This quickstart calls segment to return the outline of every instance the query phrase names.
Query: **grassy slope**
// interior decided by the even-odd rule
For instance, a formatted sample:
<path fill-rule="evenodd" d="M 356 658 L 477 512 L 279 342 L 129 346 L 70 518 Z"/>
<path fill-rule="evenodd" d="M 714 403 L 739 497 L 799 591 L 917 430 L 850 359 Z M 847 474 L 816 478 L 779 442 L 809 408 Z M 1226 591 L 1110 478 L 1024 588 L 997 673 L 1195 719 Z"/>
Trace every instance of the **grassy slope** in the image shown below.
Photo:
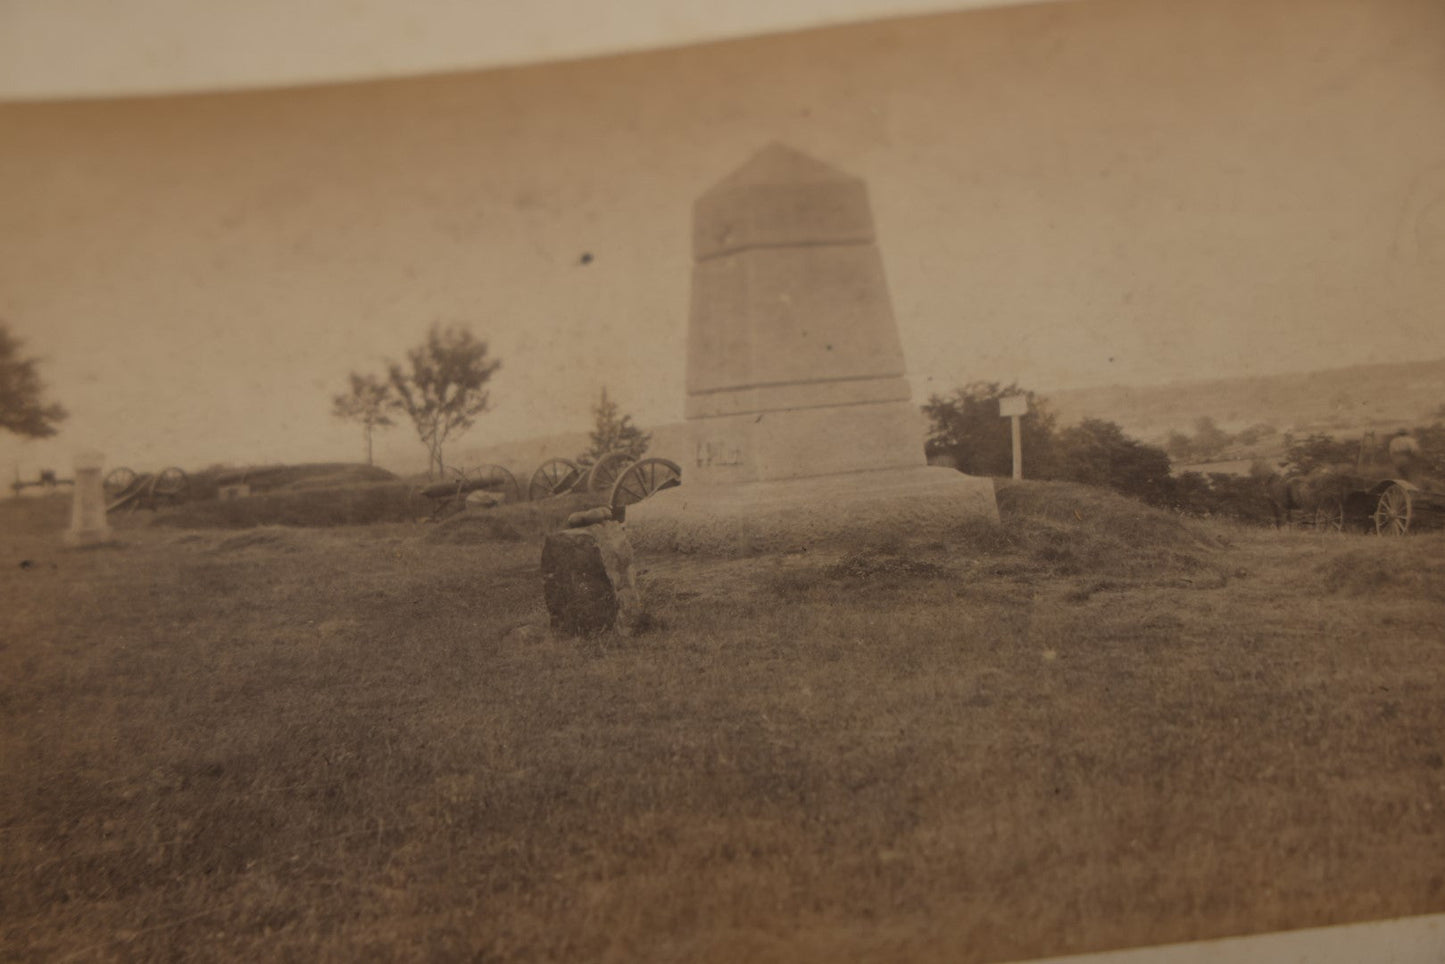
<path fill-rule="evenodd" d="M 638 562 L 660 629 L 633 640 L 554 641 L 543 634 L 535 536 L 480 543 L 409 525 L 196 533 L 156 528 L 124 532 L 125 548 L 67 552 L 55 546 L 65 507 L 0 505 L 0 956 L 9 959 L 315 959 L 798 960 L 989 960 L 1445 910 L 1445 640 L 1445 536 L 1390 540 L 1191 525 L 1076 486 L 1003 486 L 1004 527 L 832 553 L 732 560 L 661 557 Z"/>
<path fill-rule="evenodd" d="M 510 528 L 531 535 L 560 525 L 570 511 L 607 502 L 606 494 L 576 494 L 529 503 L 512 503 L 495 509 L 457 516 L 447 500 L 431 500 L 421 493 L 421 485 L 400 481 L 363 481 L 340 484 L 305 480 L 233 501 L 196 500 L 130 516 L 122 512 L 112 513 L 112 523 L 118 526 L 154 525 L 188 529 L 241 529 L 268 526 L 324 527 L 355 526 L 416 521 L 436 517 L 444 519 L 440 540 L 467 541 L 476 526 L 493 531 Z"/>

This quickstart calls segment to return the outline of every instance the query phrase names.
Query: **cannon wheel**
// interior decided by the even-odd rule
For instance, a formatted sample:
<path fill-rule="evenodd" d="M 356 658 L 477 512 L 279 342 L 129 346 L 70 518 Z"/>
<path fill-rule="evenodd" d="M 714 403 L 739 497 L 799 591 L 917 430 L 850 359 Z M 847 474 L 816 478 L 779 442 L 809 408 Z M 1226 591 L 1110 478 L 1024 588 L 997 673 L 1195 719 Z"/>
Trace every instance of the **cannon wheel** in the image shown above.
<path fill-rule="evenodd" d="M 663 458 L 648 458 L 634 463 L 626 468 L 618 477 L 612 488 L 609 503 L 616 517 L 618 510 L 641 501 L 658 491 L 681 485 L 681 469 L 677 464 Z"/>
<path fill-rule="evenodd" d="M 512 472 L 500 464 L 482 464 L 470 469 L 464 470 L 453 468 L 449 469 L 457 475 L 456 494 L 460 497 L 469 487 L 468 483 L 485 483 L 482 487 L 484 491 L 501 491 L 504 503 L 520 501 L 520 487 Z"/>
<path fill-rule="evenodd" d="M 597 460 L 588 473 L 586 483 L 587 491 L 594 493 L 610 492 L 626 466 L 637 460 L 627 451 L 617 451 L 608 454 Z"/>
<path fill-rule="evenodd" d="M 562 458 L 554 458 L 545 462 L 535 471 L 530 480 L 528 490 L 528 498 L 532 501 L 569 492 L 583 476 L 580 467 L 570 459 Z"/>
<path fill-rule="evenodd" d="M 1392 483 L 1381 491 L 1373 517 L 1376 533 L 1381 535 L 1402 536 L 1408 533 L 1413 513 L 1413 502 L 1410 491 L 1398 483 Z"/>
<path fill-rule="evenodd" d="M 173 500 L 178 500 L 183 497 L 189 486 L 189 481 L 187 475 L 182 469 L 173 466 L 165 469 L 151 482 L 151 490 L 154 495 L 166 497 Z"/>
<path fill-rule="evenodd" d="M 469 475 L 464 469 L 453 466 L 446 466 L 438 482 L 413 487 L 410 494 L 412 498 L 420 497 L 431 501 L 431 510 L 423 522 L 437 522 L 461 511 L 465 507 L 462 492 Z"/>
<path fill-rule="evenodd" d="M 1317 531 L 1343 532 L 1345 527 L 1345 512 L 1343 499 L 1335 498 L 1326 498 L 1315 507 L 1314 526 Z"/>
<path fill-rule="evenodd" d="M 504 501 L 509 503 L 520 501 L 521 496 L 519 484 L 511 471 L 499 464 L 485 464 L 474 470 L 473 477 L 498 483 L 504 495 Z"/>
<path fill-rule="evenodd" d="M 103 489 L 107 497 L 112 500 L 122 495 L 134 486 L 138 477 L 134 471 L 127 467 L 117 467 L 105 476 L 103 483 Z"/>

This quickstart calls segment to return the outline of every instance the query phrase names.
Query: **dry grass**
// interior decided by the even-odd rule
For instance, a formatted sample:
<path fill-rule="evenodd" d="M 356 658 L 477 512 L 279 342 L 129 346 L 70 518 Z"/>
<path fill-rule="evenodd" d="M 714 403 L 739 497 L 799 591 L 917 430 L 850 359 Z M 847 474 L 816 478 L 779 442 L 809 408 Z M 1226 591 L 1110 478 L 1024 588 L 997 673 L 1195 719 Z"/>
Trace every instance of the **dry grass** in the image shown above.
<path fill-rule="evenodd" d="M 837 552 L 722 560 L 655 556 L 638 562 L 658 628 L 638 638 L 574 642 L 545 635 L 533 518 L 457 523 L 455 543 L 437 527 L 127 531 L 122 549 L 64 552 L 52 534 L 65 518 L 53 505 L 0 506 L 0 958 L 22 960 L 995 960 L 1445 910 L 1444 536 L 1392 540 L 1193 525 L 1089 489 L 1002 485 L 1005 527 L 910 539 L 896 532 Z M 505 522 L 521 539 L 486 533 Z"/>
<path fill-rule="evenodd" d="M 567 517 L 575 512 L 607 503 L 606 494 L 576 493 L 552 497 L 532 502 L 509 503 L 490 508 L 471 509 L 441 521 L 427 536 L 428 542 L 451 544 L 478 544 L 488 542 L 540 541 L 547 533 L 561 528 Z"/>
<path fill-rule="evenodd" d="M 422 486 L 402 481 L 355 481 L 343 484 L 335 482 L 335 473 L 293 478 L 289 475 L 273 474 L 272 479 L 292 479 L 260 493 L 229 501 L 199 499 L 150 513 L 139 513 L 138 523 L 190 529 L 243 528 L 274 525 L 304 527 L 366 526 L 383 523 L 414 522 L 431 518 L 441 504 L 421 494 Z M 488 540 L 487 532 L 516 534 L 499 538 L 537 537 L 560 524 L 572 511 L 606 503 L 606 495 L 576 494 L 529 502 L 502 505 L 491 509 L 469 509 L 441 520 L 435 540 L 473 542 Z M 118 513 L 115 518 L 123 525 L 126 517 Z"/>

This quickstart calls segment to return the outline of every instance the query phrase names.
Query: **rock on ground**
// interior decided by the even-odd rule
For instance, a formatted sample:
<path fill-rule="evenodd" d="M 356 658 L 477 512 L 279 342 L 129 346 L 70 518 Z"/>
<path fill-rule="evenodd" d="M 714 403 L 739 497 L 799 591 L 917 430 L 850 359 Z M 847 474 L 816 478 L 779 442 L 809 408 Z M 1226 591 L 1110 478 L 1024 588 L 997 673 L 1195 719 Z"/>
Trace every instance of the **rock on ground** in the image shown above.
<path fill-rule="evenodd" d="M 575 528 L 582 528 L 612 520 L 613 516 L 610 508 L 606 506 L 594 508 L 571 513 L 564 522 L 564 528 L 570 529 Z"/>
<path fill-rule="evenodd" d="M 615 522 L 603 522 L 583 528 L 565 529 L 547 536 L 543 548 L 541 565 L 544 582 L 544 594 L 553 629 L 570 635 L 588 636 L 615 628 L 624 635 L 635 631 L 641 620 L 641 606 L 632 563 L 632 550 L 622 525 Z"/>

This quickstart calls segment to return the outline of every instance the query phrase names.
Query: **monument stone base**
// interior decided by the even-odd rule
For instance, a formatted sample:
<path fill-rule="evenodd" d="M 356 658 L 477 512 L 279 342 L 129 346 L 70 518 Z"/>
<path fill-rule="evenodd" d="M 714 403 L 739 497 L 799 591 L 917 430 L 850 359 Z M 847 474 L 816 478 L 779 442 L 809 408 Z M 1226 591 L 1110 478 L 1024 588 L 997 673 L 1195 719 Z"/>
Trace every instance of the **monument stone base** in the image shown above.
<path fill-rule="evenodd" d="M 920 411 L 906 400 L 751 412 L 691 420 L 696 458 L 684 468 L 687 479 L 705 486 L 793 479 L 877 470 L 898 470 L 924 465 L 923 446 L 925 427 Z"/>
<path fill-rule="evenodd" d="M 627 508 L 625 522 L 631 541 L 640 551 L 675 551 L 727 554 L 798 549 L 846 541 L 930 535 L 976 519 L 998 524 L 999 518 L 992 480 L 964 475 L 952 469 L 930 466 L 866 471 L 816 477 L 722 485 L 699 485 L 686 481 Z"/>

